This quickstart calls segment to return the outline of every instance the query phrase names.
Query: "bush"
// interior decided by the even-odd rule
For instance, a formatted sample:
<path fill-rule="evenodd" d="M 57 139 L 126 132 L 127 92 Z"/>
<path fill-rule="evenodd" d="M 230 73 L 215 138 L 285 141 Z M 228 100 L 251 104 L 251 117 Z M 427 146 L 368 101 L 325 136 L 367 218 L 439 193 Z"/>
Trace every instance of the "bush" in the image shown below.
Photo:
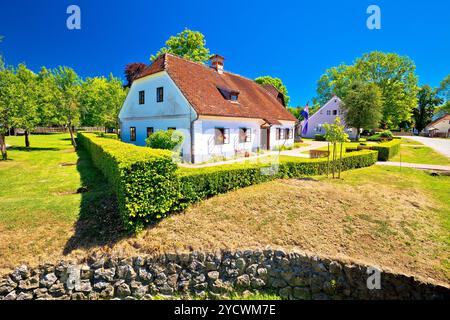
<path fill-rule="evenodd" d="M 95 134 L 78 132 L 77 138 L 80 146 L 86 149 L 89 153 L 95 166 L 101 171 L 111 184 L 118 200 L 119 208 L 126 229 L 133 231 L 139 231 L 145 225 L 165 217 L 168 213 L 177 208 L 179 193 L 178 181 L 176 175 L 176 164 L 172 162 L 172 152 L 165 150 L 158 150 L 127 144 L 117 140 L 99 137 Z"/>
<path fill-rule="evenodd" d="M 393 139 L 393 135 L 391 131 L 387 130 L 386 130 L 382 132 L 381 131 L 380 136 L 381 138 L 385 138 L 391 140 Z"/>
<path fill-rule="evenodd" d="M 272 149 L 275 151 L 282 151 L 291 150 L 295 147 L 293 145 L 289 146 L 282 145 L 280 146 L 276 146 Z"/>
<path fill-rule="evenodd" d="M 326 141 L 325 135 L 323 134 L 316 134 L 314 140 L 319 141 Z"/>
<path fill-rule="evenodd" d="M 230 164 L 212 167 L 196 168 L 180 168 L 178 172 L 180 179 L 180 185 L 182 198 L 180 207 L 184 207 L 191 203 L 222 193 L 279 178 L 289 178 L 323 174 L 327 172 L 327 159 L 307 159 L 295 157 L 284 157 L 282 156 L 278 165 L 278 171 L 273 174 L 263 174 L 270 169 L 270 164 L 264 163 L 256 163 Z M 365 167 L 372 165 L 377 161 L 377 152 L 369 150 L 354 152 L 349 155 L 344 155 L 342 161 L 342 170 Z"/>
<path fill-rule="evenodd" d="M 394 139 L 388 142 L 379 143 L 375 145 L 369 145 L 370 149 L 378 151 L 378 160 L 381 161 L 387 161 L 397 155 L 400 149 L 401 139 Z"/>
<path fill-rule="evenodd" d="M 182 132 L 175 130 L 169 130 L 165 131 L 161 130 L 154 133 L 150 135 L 150 137 L 146 139 L 146 143 L 148 147 L 156 149 L 163 149 L 175 151 L 179 151 L 184 140 L 184 136 L 183 136 Z"/>
<path fill-rule="evenodd" d="M 99 137 L 113 139 L 118 140 L 118 135 L 114 133 L 102 133 L 104 132 L 96 134 L 99 136 Z"/>
<path fill-rule="evenodd" d="M 393 139 L 394 138 L 392 132 L 388 130 L 385 130 L 385 131 L 375 134 L 367 138 L 367 141 L 376 141 L 389 140 L 389 141 Z"/>

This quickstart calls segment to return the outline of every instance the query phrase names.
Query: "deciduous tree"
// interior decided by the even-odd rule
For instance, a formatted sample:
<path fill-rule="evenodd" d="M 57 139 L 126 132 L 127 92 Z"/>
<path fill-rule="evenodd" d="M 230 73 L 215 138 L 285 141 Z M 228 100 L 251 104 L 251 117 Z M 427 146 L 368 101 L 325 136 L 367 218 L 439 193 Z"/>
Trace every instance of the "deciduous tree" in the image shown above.
<path fill-rule="evenodd" d="M 444 78 L 440 84 L 440 86 L 437 90 L 437 92 L 442 101 L 442 105 L 436 110 L 442 114 L 446 113 L 450 115 L 450 74 Z"/>
<path fill-rule="evenodd" d="M 53 71 L 57 89 L 57 113 L 60 123 L 65 125 L 68 128 L 73 146 L 76 147 L 76 143 L 74 137 L 73 127 L 79 123 L 80 117 L 80 113 L 79 102 L 81 86 L 82 82 L 74 70 L 68 67 L 60 67 Z"/>
<path fill-rule="evenodd" d="M 118 128 L 118 114 L 125 98 L 127 93 L 127 90 L 123 88 L 122 82 L 117 78 L 110 75 L 109 78 L 102 77 L 88 78 L 83 82 L 80 98 L 81 124 L 87 126 L 103 126 L 109 128 Z"/>
<path fill-rule="evenodd" d="M 7 160 L 6 138 L 5 137 L 10 128 L 16 125 L 18 118 L 18 107 L 20 103 L 17 93 L 21 84 L 18 80 L 12 68 L 9 68 L 0 70 L 0 148 L 3 160 Z"/>
<path fill-rule="evenodd" d="M 130 63 L 128 64 L 127 64 L 124 71 L 127 82 L 126 87 L 131 87 L 132 82 L 135 80 L 138 75 L 148 67 L 145 63 Z"/>
<path fill-rule="evenodd" d="M 436 91 L 432 89 L 429 85 L 424 85 L 420 90 L 418 94 L 418 106 L 413 111 L 413 116 L 415 124 L 415 128 L 416 128 L 420 134 L 424 128 L 431 122 L 435 109 L 442 101 L 438 96 Z"/>
<path fill-rule="evenodd" d="M 168 53 L 172 53 L 182 57 L 189 60 L 196 62 L 205 63 L 210 57 L 210 52 L 208 48 L 206 48 L 206 43 L 204 35 L 198 31 L 193 31 L 187 28 L 175 36 L 171 36 L 166 42 L 164 47 L 160 49 L 156 55 L 152 55 L 150 59 L 152 61 L 156 60 L 161 54 Z"/>
<path fill-rule="evenodd" d="M 356 140 L 359 141 L 360 131 L 362 129 L 373 129 L 377 127 L 382 117 L 382 97 L 380 91 L 376 85 L 372 83 L 366 84 L 358 81 L 350 85 L 348 92 L 344 99 L 341 107 L 344 113 L 345 124 L 349 127 L 356 128 Z"/>
<path fill-rule="evenodd" d="M 38 79 L 37 75 L 27 68 L 24 64 L 20 64 L 16 71 L 16 75 L 17 79 L 20 83 L 19 89 L 16 92 L 19 103 L 18 108 L 18 113 L 17 126 L 24 130 L 25 144 L 26 148 L 30 147 L 29 134 L 40 122 L 40 115 L 38 111 L 39 99 L 38 101 L 39 95 L 38 94 L 39 90 Z"/>
<path fill-rule="evenodd" d="M 280 78 L 276 78 L 269 76 L 262 76 L 255 79 L 255 82 L 262 85 L 267 84 L 273 85 L 279 92 L 283 94 L 286 106 L 288 106 L 290 101 L 290 97 L 288 96 L 288 92 L 286 86 L 285 86 Z"/>
<path fill-rule="evenodd" d="M 415 64 L 410 58 L 393 53 L 386 53 L 375 51 L 364 55 L 356 60 L 353 65 L 342 65 L 327 70 L 323 76 L 319 80 L 317 85 L 318 101 L 323 104 L 331 98 L 333 93 L 344 99 L 348 93 L 351 84 L 356 81 L 360 81 L 364 83 L 374 83 L 379 89 L 383 99 L 382 117 L 380 122 L 380 126 L 394 128 L 398 127 L 400 123 L 411 120 L 412 111 L 417 105 L 418 80 L 415 71 Z"/>

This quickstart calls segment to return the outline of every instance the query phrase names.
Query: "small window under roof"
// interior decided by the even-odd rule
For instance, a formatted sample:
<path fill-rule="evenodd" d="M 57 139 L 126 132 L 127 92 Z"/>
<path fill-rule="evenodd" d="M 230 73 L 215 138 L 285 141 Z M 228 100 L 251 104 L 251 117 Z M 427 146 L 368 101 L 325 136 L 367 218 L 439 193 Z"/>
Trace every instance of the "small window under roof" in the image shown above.
<path fill-rule="evenodd" d="M 239 91 L 237 90 L 220 87 L 217 87 L 217 88 L 223 97 L 227 100 L 229 100 L 233 102 L 237 102 L 238 101 Z"/>

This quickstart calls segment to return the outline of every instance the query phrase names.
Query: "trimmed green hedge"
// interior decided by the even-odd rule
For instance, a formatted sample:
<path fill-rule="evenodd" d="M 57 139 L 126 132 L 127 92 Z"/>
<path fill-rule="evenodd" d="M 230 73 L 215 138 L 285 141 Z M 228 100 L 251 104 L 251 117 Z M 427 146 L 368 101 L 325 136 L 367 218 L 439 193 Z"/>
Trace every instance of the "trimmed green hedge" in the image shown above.
<path fill-rule="evenodd" d="M 161 219 L 171 212 L 182 210 L 190 204 L 214 195 L 279 178 L 290 178 L 324 174 L 327 170 L 327 159 L 308 159 L 296 157 L 281 156 L 273 164 L 266 162 L 263 158 L 258 164 L 250 161 L 217 166 L 198 168 L 192 168 L 178 167 L 172 159 L 173 153 L 167 150 L 153 149 L 146 147 L 139 147 L 116 140 L 100 137 L 96 134 L 79 132 L 77 137 L 79 145 L 88 151 L 94 164 L 106 177 L 113 187 L 118 199 L 120 213 L 127 229 L 135 232 L 140 230 L 146 225 Z M 372 165 L 377 161 L 377 152 L 370 150 L 362 150 L 343 155 L 342 170 L 364 167 Z"/>
<path fill-rule="evenodd" d="M 392 141 L 376 144 L 378 145 L 370 145 L 370 149 L 378 151 L 378 160 L 381 161 L 387 161 L 395 156 L 399 153 L 400 149 L 401 139 L 393 139 Z"/>
<path fill-rule="evenodd" d="M 327 171 L 327 159 L 308 159 L 296 157 L 281 156 L 279 160 L 278 167 L 270 174 L 271 169 L 269 164 L 265 163 L 257 164 L 248 163 L 240 164 L 233 164 L 210 167 L 198 168 L 181 168 L 177 171 L 180 177 L 180 183 L 183 207 L 189 204 L 211 196 L 259 183 L 281 178 L 291 178 L 325 174 Z M 344 155 L 342 162 L 342 171 L 350 169 L 365 167 L 373 165 L 377 160 L 377 152 L 370 150 L 363 150 Z"/>
<path fill-rule="evenodd" d="M 136 146 L 112 139 L 99 137 L 95 134 L 79 132 L 77 136 L 79 145 L 86 149 L 89 153 L 95 166 L 101 171 L 111 184 L 117 196 L 121 216 L 127 229 L 133 231 L 138 231 L 145 225 L 162 218 L 175 209 L 179 198 L 178 180 L 176 176 L 177 165 L 172 161 L 172 152 L 165 150 L 159 150 Z"/>
<path fill-rule="evenodd" d="M 314 138 L 315 141 L 326 141 L 325 135 L 323 134 L 316 134 Z"/>

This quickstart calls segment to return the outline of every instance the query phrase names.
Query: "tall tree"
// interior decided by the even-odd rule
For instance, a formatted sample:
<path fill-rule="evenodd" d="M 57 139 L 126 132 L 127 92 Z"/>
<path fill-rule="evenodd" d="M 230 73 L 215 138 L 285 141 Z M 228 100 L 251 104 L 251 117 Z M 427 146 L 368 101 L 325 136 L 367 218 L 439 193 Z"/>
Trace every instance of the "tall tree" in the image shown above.
<path fill-rule="evenodd" d="M 325 134 L 325 138 L 328 143 L 328 151 L 327 172 L 327 176 L 328 176 L 330 160 L 330 142 L 332 146 L 331 150 L 332 166 L 332 175 L 334 179 L 336 170 L 338 168 L 338 179 L 340 176 L 342 165 L 342 161 L 343 149 L 344 143 L 348 141 L 348 136 L 345 132 L 344 127 L 341 123 L 340 117 L 336 117 L 334 124 L 327 124 L 329 123 L 324 124 Z M 338 142 L 340 144 L 339 165 L 336 169 L 337 161 L 337 146 Z"/>
<path fill-rule="evenodd" d="M 377 127 L 382 116 L 382 97 L 380 91 L 376 85 L 372 83 L 367 84 L 357 81 L 350 85 L 350 87 L 342 103 L 342 109 L 344 112 L 344 118 L 347 126 L 355 128 L 357 130 L 356 135 L 356 140 L 359 140 L 361 129 L 373 129 Z"/>
<path fill-rule="evenodd" d="M 0 53 L 0 70 L 4 69 L 4 64 L 3 57 Z M 2 41 L 4 37 L 5 36 L 1 36 L 0 34 L 0 42 L 2 42 Z"/>
<path fill-rule="evenodd" d="M 351 84 L 356 81 L 361 81 L 364 83 L 374 83 L 379 89 L 383 99 L 382 117 L 380 122 L 380 126 L 394 128 L 398 127 L 400 123 L 411 120 L 412 111 L 417 105 L 417 93 L 419 89 L 417 77 L 415 73 L 415 64 L 410 58 L 393 53 L 385 53 L 376 51 L 365 54 L 360 58 L 356 59 L 353 65 L 342 65 L 327 70 L 325 74 L 319 80 L 317 85 L 318 101 L 322 104 L 329 100 L 333 93 L 344 99 L 348 92 Z"/>
<path fill-rule="evenodd" d="M 68 128 L 73 146 L 76 147 L 76 143 L 74 137 L 73 127 L 79 123 L 80 117 L 79 100 L 82 81 L 75 72 L 74 70 L 68 67 L 60 67 L 53 71 L 56 84 L 58 97 L 57 112 L 59 121 Z"/>
<path fill-rule="evenodd" d="M 20 101 L 17 92 L 20 91 L 20 81 L 18 81 L 13 69 L 9 68 L 0 70 L 0 148 L 3 160 L 7 160 L 6 138 L 6 134 L 12 126 L 13 127 L 17 123 L 18 117 L 18 108 Z"/>
<path fill-rule="evenodd" d="M 127 90 L 123 88 L 121 80 L 110 75 L 109 78 L 102 77 L 88 78 L 85 81 L 82 86 L 82 92 L 80 98 L 81 124 L 87 126 L 104 126 L 108 128 L 118 128 L 118 114 L 125 98 L 127 93 Z"/>
<path fill-rule="evenodd" d="M 439 107 L 437 111 L 438 111 L 442 114 L 446 114 L 444 113 L 450 114 L 450 74 L 449 74 L 441 81 L 440 86 L 437 90 L 437 92 L 442 101 L 443 104 Z"/>
<path fill-rule="evenodd" d="M 40 120 L 38 110 L 38 79 L 37 75 L 27 68 L 24 64 L 20 64 L 16 71 L 16 76 L 20 84 L 20 89 L 16 93 L 20 102 L 18 109 L 18 119 L 17 126 L 24 129 L 25 145 L 28 149 L 30 147 L 29 134 L 39 124 Z"/>
<path fill-rule="evenodd" d="M 285 102 L 285 105 L 288 106 L 290 101 L 290 97 L 288 96 L 288 92 L 286 86 L 285 86 L 280 78 L 276 78 L 269 76 L 262 76 L 255 79 L 255 82 L 262 85 L 267 84 L 273 85 L 279 92 L 283 94 Z"/>
<path fill-rule="evenodd" d="M 37 82 L 38 82 L 37 89 L 37 95 L 38 103 L 37 107 L 40 120 L 39 125 L 46 126 L 58 125 L 61 124 L 58 113 L 59 92 L 54 74 L 51 71 L 44 67 L 42 67 L 38 75 Z"/>
<path fill-rule="evenodd" d="M 145 63 L 130 63 L 128 64 L 127 64 L 124 71 L 127 82 L 126 87 L 131 87 L 132 82 L 135 80 L 138 75 L 148 67 Z"/>
<path fill-rule="evenodd" d="M 171 36 L 166 42 L 164 47 L 160 49 L 156 55 L 152 55 L 150 59 L 152 61 L 156 60 L 161 54 L 168 53 L 172 53 L 182 57 L 189 60 L 196 62 L 205 63 L 210 57 L 210 52 L 208 48 L 206 48 L 206 43 L 204 35 L 198 31 L 193 31 L 189 29 L 185 28 L 186 29 L 179 33 L 175 36 Z"/>
<path fill-rule="evenodd" d="M 435 107 L 442 103 L 442 99 L 439 98 L 437 92 L 428 85 L 424 85 L 420 90 L 418 94 L 418 106 L 413 111 L 413 116 L 415 124 L 415 128 L 417 129 L 420 134 L 425 127 L 431 122 L 435 109 Z"/>

